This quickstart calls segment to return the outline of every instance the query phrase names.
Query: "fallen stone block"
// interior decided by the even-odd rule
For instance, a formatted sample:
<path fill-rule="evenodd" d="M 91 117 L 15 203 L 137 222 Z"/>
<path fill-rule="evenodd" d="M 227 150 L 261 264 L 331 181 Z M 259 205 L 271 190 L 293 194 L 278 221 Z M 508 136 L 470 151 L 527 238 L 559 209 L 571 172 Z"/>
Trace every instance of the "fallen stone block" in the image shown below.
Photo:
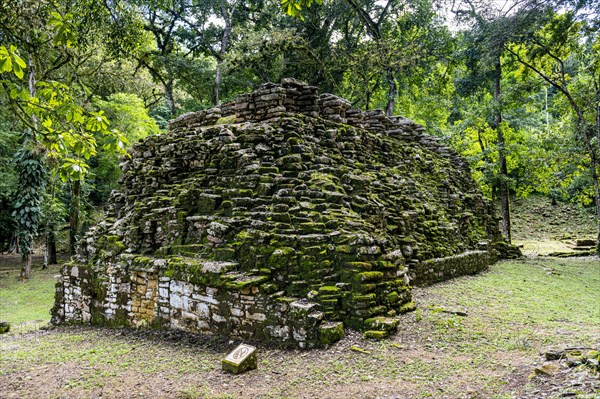
<path fill-rule="evenodd" d="M 232 351 L 232 352 L 228 354 L 226 358 L 222 360 L 222 370 L 236 374 L 240 374 L 257 368 L 257 357 L 256 348 L 252 346 L 244 344 L 241 344 Z"/>

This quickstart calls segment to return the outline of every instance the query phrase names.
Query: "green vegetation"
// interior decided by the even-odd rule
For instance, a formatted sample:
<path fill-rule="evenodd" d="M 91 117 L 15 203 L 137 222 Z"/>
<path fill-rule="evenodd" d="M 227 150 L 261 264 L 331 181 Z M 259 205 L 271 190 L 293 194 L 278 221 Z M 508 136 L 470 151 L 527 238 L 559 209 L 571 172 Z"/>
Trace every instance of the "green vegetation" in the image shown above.
<path fill-rule="evenodd" d="M 13 333 L 15 330 L 14 325 L 20 323 L 36 322 L 40 325 L 32 326 L 33 328 L 37 328 L 50 322 L 50 315 L 49 310 L 54 300 L 54 287 L 55 281 L 53 276 L 59 273 L 59 267 L 53 266 L 45 270 L 36 270 L 29 282 L 24 282 L 19 279 L 19 272 L 18 265 L 7 263 L 4 257 L 0 257 L 0 272 L 2 276 L 0 280 L 0 320 L 5 321 L 9 321 L 13 326 Z M 40 266 L 37 262 L 34 266 Z M 25 329 L 29 328 L 25 325 Z"/>
<path fill-rule="evenodd" d="M 416 120 L 468 159 L 477 182 L 487 196 L 500 200 L 506 238 L 510 240 L 510 201 L 534 193 L 596 209 L 596 234 L 600 221 L 598 103 L 600 97 L 599 8 L 596 1 L 526 0 L 515 5 L 465 0 L 456 1 L 446 12 L 433 1 L 311 0 L 287 0 L 283 2 L 215 1 L 116 1 L 105 4 L 83 0 L 74 5 L 66 1 L 9 0 L 0 18 L 0 226 L 0 250 L 12 249 L 19 234 L 26 258 L 28 243 L 36 236 L 45 238 L 54 264 L 56 249 L 65 246 L 63 235 L 69 236 L 68 249 L 73 252 L 80 237 L 104 205 L 120 176 L 118 155 L 130 149 L 128 143 L 166 130 L 168 120 L 184 113 L 212 107 L 267 82 L 276 82 L 287 76 L 302 79 L 326 91 L 349 99 L 357 109 L 383 108 L 387 115 L 402 115 Z M 338 186 L 341 182 L 321 180 L 316 174 L 313 183 L 324 188 Z M 42 171 L 35 185 L 29 185 L 32 171 Z M 32 162 L 14 163 L 16 153 Z M 265 175 L 276 166 L 261 166 L 259 172 Z M 233 122 L 231 117 L 217 122 Z"/>

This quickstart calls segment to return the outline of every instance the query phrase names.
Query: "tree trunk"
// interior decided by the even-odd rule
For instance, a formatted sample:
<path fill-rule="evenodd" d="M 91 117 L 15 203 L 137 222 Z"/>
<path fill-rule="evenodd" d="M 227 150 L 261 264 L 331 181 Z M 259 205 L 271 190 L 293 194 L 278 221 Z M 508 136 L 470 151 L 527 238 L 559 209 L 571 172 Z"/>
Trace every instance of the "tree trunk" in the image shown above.
<path fill-rule="evenodd" d="M 213 90 L 213 105 L 218 106 L 220 103 L 220 87 L 222 79 L 221 70 L 221 61 L 217 61 L 217 65 L 216 69 L 215 80 Z"/>
<path fill-rule="evenodd" d="M 224 21 L 225 25 L 223 32 L 219 54 L 217 58 L 217 64 L 215 76 L 215 81 L 213 91 L 213 102 L 215 106 L 220 105 L 220 88 L 222 80 L 222 65 L 224 57 L 227 52 L 232 31 L 231 17 L 234 11 L 233 9 L 230 15 L 228 10 L 226 1 L 222 0 L 220 5 L 221 15 Z"/>
<path fill-rule="evenodd" d="M 48 260 L 49 256 L 48 243 L 48 239 L 47 234 L 45 238 L 44 251 L 44 257 L 42 266 L 42 270 L 44 270 L 48 268 Z"/>
<path fill-rule="evenodd" d="M 502 128 L 501 92 L 501 62 L 499 56 L 496 61 L 494 79 L 494 99 L 495 105 L 494 118 L 494 122 L 497 133 L 497 142 L 499 154 L 499 167 L 500 171 L 498 188 L 501 205 L 501 209 L 503 222 L 502 227 L 502 231 L 505 241 L 510 244 L 512 242 L 511 233 L 510 207 L 509 198 L 508 174 L 507 169 L 505 139 Z"/>
<path fill-rule="evenodd" d="M 56 237 L 54 231 L 52 231 L 48 233 L 48 263 L 51 265 L 58 264 L 57 255 L 56 241 Z"/>
<path fill-rule="evenodd" d="M 598 229 L 597 241 L 596 250 L 597 253 L 600 257 L 600 187 L 598 181 L 598 177 L 596 173 L 594 176 L 593 174 L 595 192 L 596 200 L 596 205 Z M 595 171 L 597 167 L 598 166 L 593 166 Z"/>
<path fill-rule="evenodd" d="M 394 75 L 391 67 L 388 67 L 386 71 L 386 77 L 388 85 L 388 97 L 385 111 L 387 116 L 392 116 L 394 112 L 395 104 L 395 99 L 397 95 L 397 87 Z"/>
<path fill-rule="evenodd" d="M 165 92 L 169 106 L 171 117 L 175 117 L 176 113 L 176 106 L 174 98 L 173 89 L 173 79 L 169 79 L 165 85 Z"/>
<path fill-rule="evenodd" d="M 33 247 L 34 244 L 32 235 L 27 235 L 26 240 L 23 240 L 26 248 L 21 248 L 22 258 L 22 262 L 21 279 L 30 279 Z M 37 82 L 33 59 L 32 55 L 29 54 L 30 58 L 29 73 L 28 83 L 30 96 L 34 98 L 37 92 L 36 87 Z M 38 121 L 36 116 L 32 114 L 32 123 L 36 131 Z M 35 143 L 35 136 L 33 133 L 32 138 Z M 29 37 L 27 37 L 27 42 L 29 42 Z M 38 194 L 42 196 L 42 193 Z"/>
<path fill-rule="evenodd" d="M 598 229 L 597 241 L 596 246 L 596 251 L 599 256 L 600 254 L 600 193 L 599 174 L 600 166 L 598 157 L 600 156 L 600 148 L 598 148 L 598 152 L 597 154 L 592 144 L 593 138 L 593 134 L 587 135 L 583 138 L 588 142 L 588 152 L 590 153 L 591 163 L 590 167 L 591 169 L 592 179 L 594 184 L 596 213 Z M 598 135 L 597 139 L 600 139 L 600 130 L 598 130 L 597 135 Z M 600 114 L 598 117 L 598 123 L 600 126 Z M 600 142 L 598 145 L 600 146 Z"/>
<path fill-rule="evenodd" d="M 13 233 L 9 246 L 8 251 L 8 253 L 19 253 L 19 244 L 18 235 L 15 233 Z"/>
<path fill-rule="evenodd" d="M 596 215 L 598 226 L 598 236 L 596 239 L 596 254 L 600 257 L 600 186 L 598 182 L 598 175 L 600 172 L 600 165 L 598 165 L 598 157 L 600 157 L 600 87 L 598 87 L 598 81 L 596 81 L 596 144 L 598 147 L 598 152 L 596 157 L 593 157 L 592 167 L 595 172 L 591 174 L 594 180 L 594 190 L 596 190 Z"/>
<path fill-rule="evenodd" d="M 598 228 L 598 232 L 596 246 L 596 251 L 599 256 L 600 254 L 600 185 L 599 181 L 600 165 L 600 144 L 599 142 L 597 152 L 593 142 L 600 138 L 600 106 L 598 110 L 599 114 L 596 118 L 597 120 L 596 132 L 592 131 L 595 129 L 586 127 L 586 123 L 583 112 L 580 108 L 573 106 L 574 102 L 570 102 L 577 115 L 577 127 L 578 133 L 582 136 L 589 154 L 590 156 L 590 170 L 594 186 L 596 213 Z"/>
<path fill-rule="evenodd" d="M 79 232 L 80 217 L 80 199 L 81 183 L 79 180 L 71 181 L 71 201 L 69 213 L 69 236 L 70 252 L 73 256 L 76 252 L 77 241 Z"/>
<path fill-rule="evenodd" d="M 22 268 L 20 276 L 20 278 L 24 280 L 28 280 L 30 278 L 31 270 L 32 258 L 32 254 L 30 251 L 28 254 L 23 256 L 22 259 Z"/>

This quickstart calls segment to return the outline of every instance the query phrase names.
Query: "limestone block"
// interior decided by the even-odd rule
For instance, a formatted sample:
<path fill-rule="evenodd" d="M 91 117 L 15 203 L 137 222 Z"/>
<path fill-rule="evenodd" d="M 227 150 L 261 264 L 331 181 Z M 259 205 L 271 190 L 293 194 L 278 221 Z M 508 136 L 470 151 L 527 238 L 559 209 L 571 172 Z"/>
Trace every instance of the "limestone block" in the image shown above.
<path fill-rule="evenodd" d="M 274 325 L 270 325 L 266 328 L 269 330 L 271 336 L 275 338 L 280 338 L 278 339 L 286 340 L 289 338 L 290 334 L 290 328 L 289 326 L 281 325 L 282 326 Z"/>
<path fill-rule="evenodd" d="M 209 306 L 204 303 L 197 303 L 196 306 L 196 312 L 200 317 L 205 318 L 209 318 L 210 316 L 210 311 Z"/>
<path fill-rule="evenodd" d="M 183 302 L 182 297 L 177 294 L 171 291 L 170 302 L 171 307 L 175 308 L 179 308 L 179 309 L 183 308 Z"/>
<path fill-rule="evenodd" d="M 344 326 L 342 322 L 330 322 L 324 323 L 319 327 L 319 332 L 320 342 L 324 345 L 328 345 L 333 343 L 343 338 L 344 334 Z"/>
<path fill-rule="evenodd" d="M 244 344 L 241 344 L 236 348 L 222 360 L 222 366 L 223 370 L 236 374 L 240 374 L 257 368 L 257 355 L 256 348 L 252 346 Z"/>
<path fill-rule="evenodd" d="M 267 318 L 265 314 L 259 313 L 254 313 L 246 312 L 246 318 L 257 321 L 263 321 Z"/>

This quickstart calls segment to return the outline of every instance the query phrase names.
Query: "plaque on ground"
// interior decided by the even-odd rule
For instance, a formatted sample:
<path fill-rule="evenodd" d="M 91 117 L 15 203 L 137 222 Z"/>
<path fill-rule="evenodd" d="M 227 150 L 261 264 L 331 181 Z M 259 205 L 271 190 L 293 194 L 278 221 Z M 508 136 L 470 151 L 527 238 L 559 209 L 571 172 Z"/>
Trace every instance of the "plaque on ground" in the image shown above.
<path fill-rule="evenodd" d="M 231 372 L 235 374 L 240 374 L 257 368 L 257 359 L 256 348 L 252 346 L 244 344 L 240 344 L 238 347 L 228 354 L 226 358 L 222 360 L 222 366 L 223 370 Z"/>

